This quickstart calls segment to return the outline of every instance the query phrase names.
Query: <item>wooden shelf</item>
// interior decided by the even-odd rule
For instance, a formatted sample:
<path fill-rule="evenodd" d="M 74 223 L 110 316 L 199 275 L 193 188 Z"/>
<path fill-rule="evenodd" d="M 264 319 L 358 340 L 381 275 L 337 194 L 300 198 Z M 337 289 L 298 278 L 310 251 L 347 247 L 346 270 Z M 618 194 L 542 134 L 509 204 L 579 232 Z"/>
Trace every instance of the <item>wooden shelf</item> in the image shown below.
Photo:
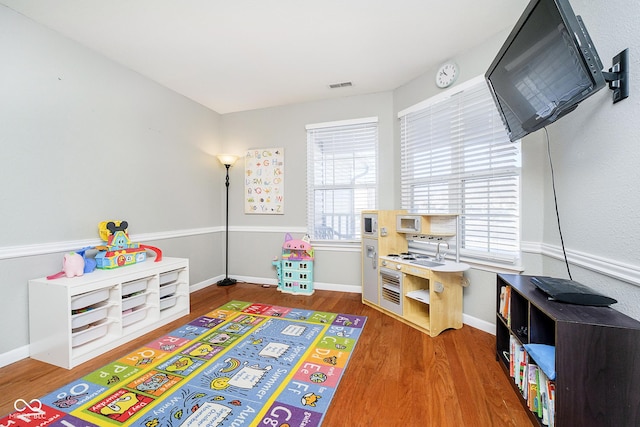
<path fill-rule="evenodd" d="M 640 413 L 636 411 L 640 392 L 640 383 L 636 380 L 640 372 L 640 322 L 633 319 L 611 308 L 574 305 L 552 301 L 530 281 L 531 276 L 500 274 L 497 279 L 497 289 L 496 307 L 500 307 L 500 292 L 503 287 L 510 287 L 510 315 L 506 318 L 496 312 L 496 359 L 504 369 L 506 375 L 510 376 L 508 359 L 510 339 L 520 344 L 547 344 L 555 347 L 556 394 L 555 405 L 555 426 L 640 426 Z M 516 385 L 511 381 L 532 421 L 538 425 L 543 425 L 542 420 L 529 410 L 527 404 Z"/>
<path fill-rule="evenodd" d="M 409 292 L 406 293 L 406 297 L 407 297 L 425 304 L 429 304 L 430 298 L 429 290 L 427 289 L 421 289 Z"/>
<path fill-rule="evenodd" d="M 430 323 L 430 316 L 428 306 L 421 302 L 416 300 L 412 300 L 407 304 L 407 308 L 403 317 L 412 324 L 419 326 L 421 328 L 431 331 Z M 411 306 L 414 304 L 416 305 L 412 310 Z"/>

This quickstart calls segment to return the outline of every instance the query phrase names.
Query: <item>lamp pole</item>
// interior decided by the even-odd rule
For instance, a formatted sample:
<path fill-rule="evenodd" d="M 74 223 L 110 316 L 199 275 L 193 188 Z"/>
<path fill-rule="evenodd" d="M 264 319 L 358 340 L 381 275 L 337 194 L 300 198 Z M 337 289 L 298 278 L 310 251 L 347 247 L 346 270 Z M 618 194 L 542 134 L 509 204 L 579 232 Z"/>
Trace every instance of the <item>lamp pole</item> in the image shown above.
<path fill-rule="evenodd" d="M 217 282 L 217 286 L 227 286 L 231 285 L 236 284 L 236 280 L 231 278 L 228 276 L 229 254 L 229 182 L 229 169 L 231 165 L 235 162 L 235 157 L 229 158 L 229 156 L 222 158 L 219 156 L 221 163 L 223 163 L 226 169 L 226 177 L 225 181 L 226 193 L 226 215 L 225 238 L 225 278 Z"/>

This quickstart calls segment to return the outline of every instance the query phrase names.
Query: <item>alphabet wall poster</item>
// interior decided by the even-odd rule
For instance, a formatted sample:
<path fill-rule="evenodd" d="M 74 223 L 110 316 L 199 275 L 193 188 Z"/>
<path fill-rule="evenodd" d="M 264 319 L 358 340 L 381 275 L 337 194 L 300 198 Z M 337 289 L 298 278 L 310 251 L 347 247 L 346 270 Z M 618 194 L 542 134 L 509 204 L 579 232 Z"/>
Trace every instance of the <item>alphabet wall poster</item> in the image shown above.
<path fill-rule="evenodd" d="M 245 213 L 250 214 L 284 214 L 284 155 L 283 148 L 263 148 L 248 150 L 245 156 L 245 192 L 244 196 L 245 206 Z"/>

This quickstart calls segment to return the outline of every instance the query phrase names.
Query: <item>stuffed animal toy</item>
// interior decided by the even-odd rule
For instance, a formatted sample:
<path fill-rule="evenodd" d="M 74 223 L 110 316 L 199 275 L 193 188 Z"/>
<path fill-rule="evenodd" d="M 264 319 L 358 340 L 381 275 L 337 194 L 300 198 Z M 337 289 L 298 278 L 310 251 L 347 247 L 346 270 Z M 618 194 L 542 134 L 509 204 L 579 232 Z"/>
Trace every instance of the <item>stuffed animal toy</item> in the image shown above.
<path fill-rule="evenodd" d="M 66 276 L 67 277 L 82 276 L 84 273 L 84 264 L 85 266 L 84 258 L 80 254 L 73 252 L 64 255 L 63 262 L 63 270 Z"/>
<path fill-rule="evenodd" d="M 47 277 L 47 279 L 55 279 L 60 277 L 65 276 L 69 278 L 77 276 L 82 276 L 84 273 L 85 262 L 83 256 L 75 252 L 65 253 L 63 260 L 63 270 L 56 274 Z"/>

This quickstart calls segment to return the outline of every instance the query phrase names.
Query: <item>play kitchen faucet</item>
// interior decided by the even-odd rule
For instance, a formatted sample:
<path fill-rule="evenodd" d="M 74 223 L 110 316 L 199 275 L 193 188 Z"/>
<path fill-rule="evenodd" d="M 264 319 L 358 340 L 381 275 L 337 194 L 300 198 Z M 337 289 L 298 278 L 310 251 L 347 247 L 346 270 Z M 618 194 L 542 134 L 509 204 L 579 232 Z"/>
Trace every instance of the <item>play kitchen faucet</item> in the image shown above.
<path fill-rule="evenodd" d="M 441 262 L 445 260 L 444 259 L 449 249 L 449 243 L 439 238 L 438 241 L 436 250 L 435 259 L 437 262 Z M 440 247 L 442 243 L 446 244 L 446 250 L 441 252 L 441 251 Z"/>

